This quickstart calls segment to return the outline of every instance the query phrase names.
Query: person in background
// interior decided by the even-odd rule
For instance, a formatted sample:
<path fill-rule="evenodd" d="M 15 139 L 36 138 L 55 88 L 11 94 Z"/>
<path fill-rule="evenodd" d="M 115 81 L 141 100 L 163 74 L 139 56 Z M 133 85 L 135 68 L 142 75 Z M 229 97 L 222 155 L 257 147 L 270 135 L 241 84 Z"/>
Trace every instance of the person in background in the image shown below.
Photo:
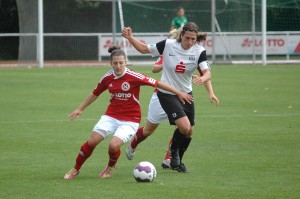
<path fill-rule="evenodd" d="M 187 22 L 187 17 L 185 15 L 185 11 L 183 7 L 179 7 L 176 12 L 177 16 L 172 19 L 170 31 L 172 31 L 174 29 L 178 29 L 183 27 L 188 21 Z"/>

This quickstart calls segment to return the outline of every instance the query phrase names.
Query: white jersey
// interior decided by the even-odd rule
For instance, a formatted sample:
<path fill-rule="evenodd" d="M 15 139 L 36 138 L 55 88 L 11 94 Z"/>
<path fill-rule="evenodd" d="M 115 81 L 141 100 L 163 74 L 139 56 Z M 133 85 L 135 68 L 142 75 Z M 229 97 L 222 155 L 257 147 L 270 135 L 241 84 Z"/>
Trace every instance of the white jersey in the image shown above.
<path fill-rule="evenodd" d="M 197 44 L 193 45 L 190 49 L 186 50 L 182 48 L 181 43 L 176 41 L 175 39 L 169 39 L 161 41 L 155 44 L 148 45 L 148 48 L 153 56 L 163 55 L 163 70 L 162 74 L 161 81 L 166 83 L 174 87 L 183 92 L 188 93 L 192 91 L 192 76 L 194 72 L 197 68 L 203 71 L 210 68 L 207 59 L 206 54 L 206 50 L 201 46 Z M 164 93 L 173 94 L 173 93 L 167 91 L 162 89 L 158 88 L 158 90 Z"/>

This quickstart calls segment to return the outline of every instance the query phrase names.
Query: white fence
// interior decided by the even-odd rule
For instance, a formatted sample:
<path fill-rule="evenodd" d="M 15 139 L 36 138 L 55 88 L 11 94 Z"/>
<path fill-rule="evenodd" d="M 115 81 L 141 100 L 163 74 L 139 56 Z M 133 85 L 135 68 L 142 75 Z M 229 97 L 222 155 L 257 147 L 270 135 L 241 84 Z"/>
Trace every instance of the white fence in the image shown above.
<path fill-rule="evenodd" d="M 257 63 L 261 63 L 262 45 L 261 33 L 257 33 L 253 36 L 251 32 L 224 32 L 220 34 L 216 34 L 215 48 L 215 52 L 217 56 L 217 62 L 246 64 Z M 268 63 L 300 63 L 300 31 L 295 32 L 268 32 L 267 37 L 267 47 Z M 97 64 L 104 59 L 107 59 L 109 55 L 107 51 L 109 46 L 113 44 L 113 38 L 112 34 L 106 33 L 45 33 L 44 38 L 60 39 L 59 41 L 66 39 L 67 40 L 77 37 L 82 38 L 93 38 L 94 44 L 90 51 L 96 56 L 90 59 L 81 59 L 81 65 Z M 122 37 L 118 33 L 115 38 L 115 44 L 122 47 L 126 46 L 128 56 L 133 63 L 136 58 L 140 64 L 144 64 L 140 61 L 149 59 L 147 65 L 152 58 L 148 55 L 142 55 L 133 48 L 128 41 L 122 39 Z M 25 33 L 21 34 L 17 33 L 8 33 L 4 34 L 0 34 L 0 38 L 9 37 L 36 37 L 35 47 L 31 50 L 35 51 L 36 56 L 36 60 L 32 59 L 30 65 L 33 66 L 38 65 L 38 56 L 39 52 L 38 37 L 38 33 Z M 147 43 L 155 43 L 166 38 L 167 33 L 135 33 L 135 36 L 140 40 Z M 48 58 L 44 61 L 50 65 L 53 60 L 56 64 L 63 63 L 68 64 L 77 63 L 70 57 L 63 60 L 55 57 Z M 210 34 L 206 40 L 202 45 L 206 48 L 208 57 L 211 55 L 212 47 L 212 42 Z M 84 51 L 80 45 L 75 42 L 70 44 L 76 47 L 76 55 L 80 56 Z M 65 45 L 58 45 L 51 49 L 64 51 L 68 52 L 68 50 L 64 50 Z M 14 65 L 20 66 L 25 65 L 28 63 L 21 60 L 15 60 Z M 49 53 L 48 49 L 45 53 Z"/>
<path fill-rule="evenodd" d="M 215 51 L 216 55 L 223 56 L 225 60 L 232 59 L 231 56 L 238 55 L 247 55 L 252 59 L 253 55 L 262 55 L 262 41 L 261 34 L 257 32 L 254 36 L 251 32 L 224 32 L 221 34 L 216 34 L 215 40 Z M 268 32 L 267 37 L 267 55 L 277 55 L 286 57 L 282 61 L 286 60 L 290 60 L 291 55 L 300 55 L 300 32 Z M 99 61 L 103 57 L 110 55 L 107 51 L 108 47 L 113 44 L 113 39 L 110 34 L 99 34 Z M 134 35 L 141 41 L 149 44 L 151 43 L 155 43 L 166 38 L 166 35 L 163 33 L 140 33 Z M 121 37 L 116 37 L 116 44 L 122 47 L 126 46 L 128 56 L 141 56 L 141 54 L 135 50 L 131 44 L 127 41 L 124 42 Z M 209 34 L 207 40 L 202 44 L 206 49 L 209 56 L 212 50 L 212 40 Z"/>

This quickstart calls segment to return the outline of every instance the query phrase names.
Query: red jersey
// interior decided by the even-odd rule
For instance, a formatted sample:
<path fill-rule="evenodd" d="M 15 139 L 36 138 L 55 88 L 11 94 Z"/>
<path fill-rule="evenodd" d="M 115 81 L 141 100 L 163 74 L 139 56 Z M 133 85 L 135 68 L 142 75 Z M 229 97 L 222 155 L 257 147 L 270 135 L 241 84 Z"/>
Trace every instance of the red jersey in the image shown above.
<path fill-rule="evenodd" d="M 158 81 L 152 78 L 136 72 L 126 68 L 124 74 L 120 76 L 116 76 L 112 70 L 111 70 L 103 76 L 95 89 L 94 88 L 93 94 L 98 96 L 104 91 L 108 89 L 111 95 L 110 103 L 105 113 L 105 115 L 112 117 L 119 120 L 140 123 L 141 119 L 141 110 L 139 100 L 140 86 L 144 85 L 148 85 L 156 87 L 158 83 Z"/>

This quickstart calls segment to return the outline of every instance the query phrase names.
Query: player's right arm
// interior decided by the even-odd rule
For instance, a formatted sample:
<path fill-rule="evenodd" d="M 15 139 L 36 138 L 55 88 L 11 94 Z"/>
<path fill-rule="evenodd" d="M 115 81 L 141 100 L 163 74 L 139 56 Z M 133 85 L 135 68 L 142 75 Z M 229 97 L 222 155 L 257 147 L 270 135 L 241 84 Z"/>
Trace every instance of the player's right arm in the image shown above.
<path fill-rule="evenodd" d="M 90 94 L 89 94 L 87 98 L 80 104 L 80 106 L 71 113 L 69 115 L 69 119 L 72 120 L 76 119 L 76 118 L 80 117 L 86 107 L 88 106 L 96 100 L 98 96 L 93 93 L 92 93 Z"/>
<path fill-rule="evenodd" d="M 71 113 L 69 115 L 69 119 L 72 120 L 73 120 L 81 116 L 85 108 L 95 101 L 101 93 L 107 89 L 107 87 L 105 83 L 103 83 L 103 82 L 105 78 L 104 76 L 100 81 L 97 86 L 93 91 L 93 92 L 89 94 L 85 100 L 80 104 L 80 106 Z"/>
<path fill-rule="evenodd" d="M 132 34 L 132 29 L 129 27 L 125 27 L 122 31 L 122 36 L 127 39 L 128 39 L 129 42 L 133 45 L 136 50 L 143 54 L 147 54 L 151 52 L 148 49 L 147 44 L 144 43 L 135 38 Z"/>

